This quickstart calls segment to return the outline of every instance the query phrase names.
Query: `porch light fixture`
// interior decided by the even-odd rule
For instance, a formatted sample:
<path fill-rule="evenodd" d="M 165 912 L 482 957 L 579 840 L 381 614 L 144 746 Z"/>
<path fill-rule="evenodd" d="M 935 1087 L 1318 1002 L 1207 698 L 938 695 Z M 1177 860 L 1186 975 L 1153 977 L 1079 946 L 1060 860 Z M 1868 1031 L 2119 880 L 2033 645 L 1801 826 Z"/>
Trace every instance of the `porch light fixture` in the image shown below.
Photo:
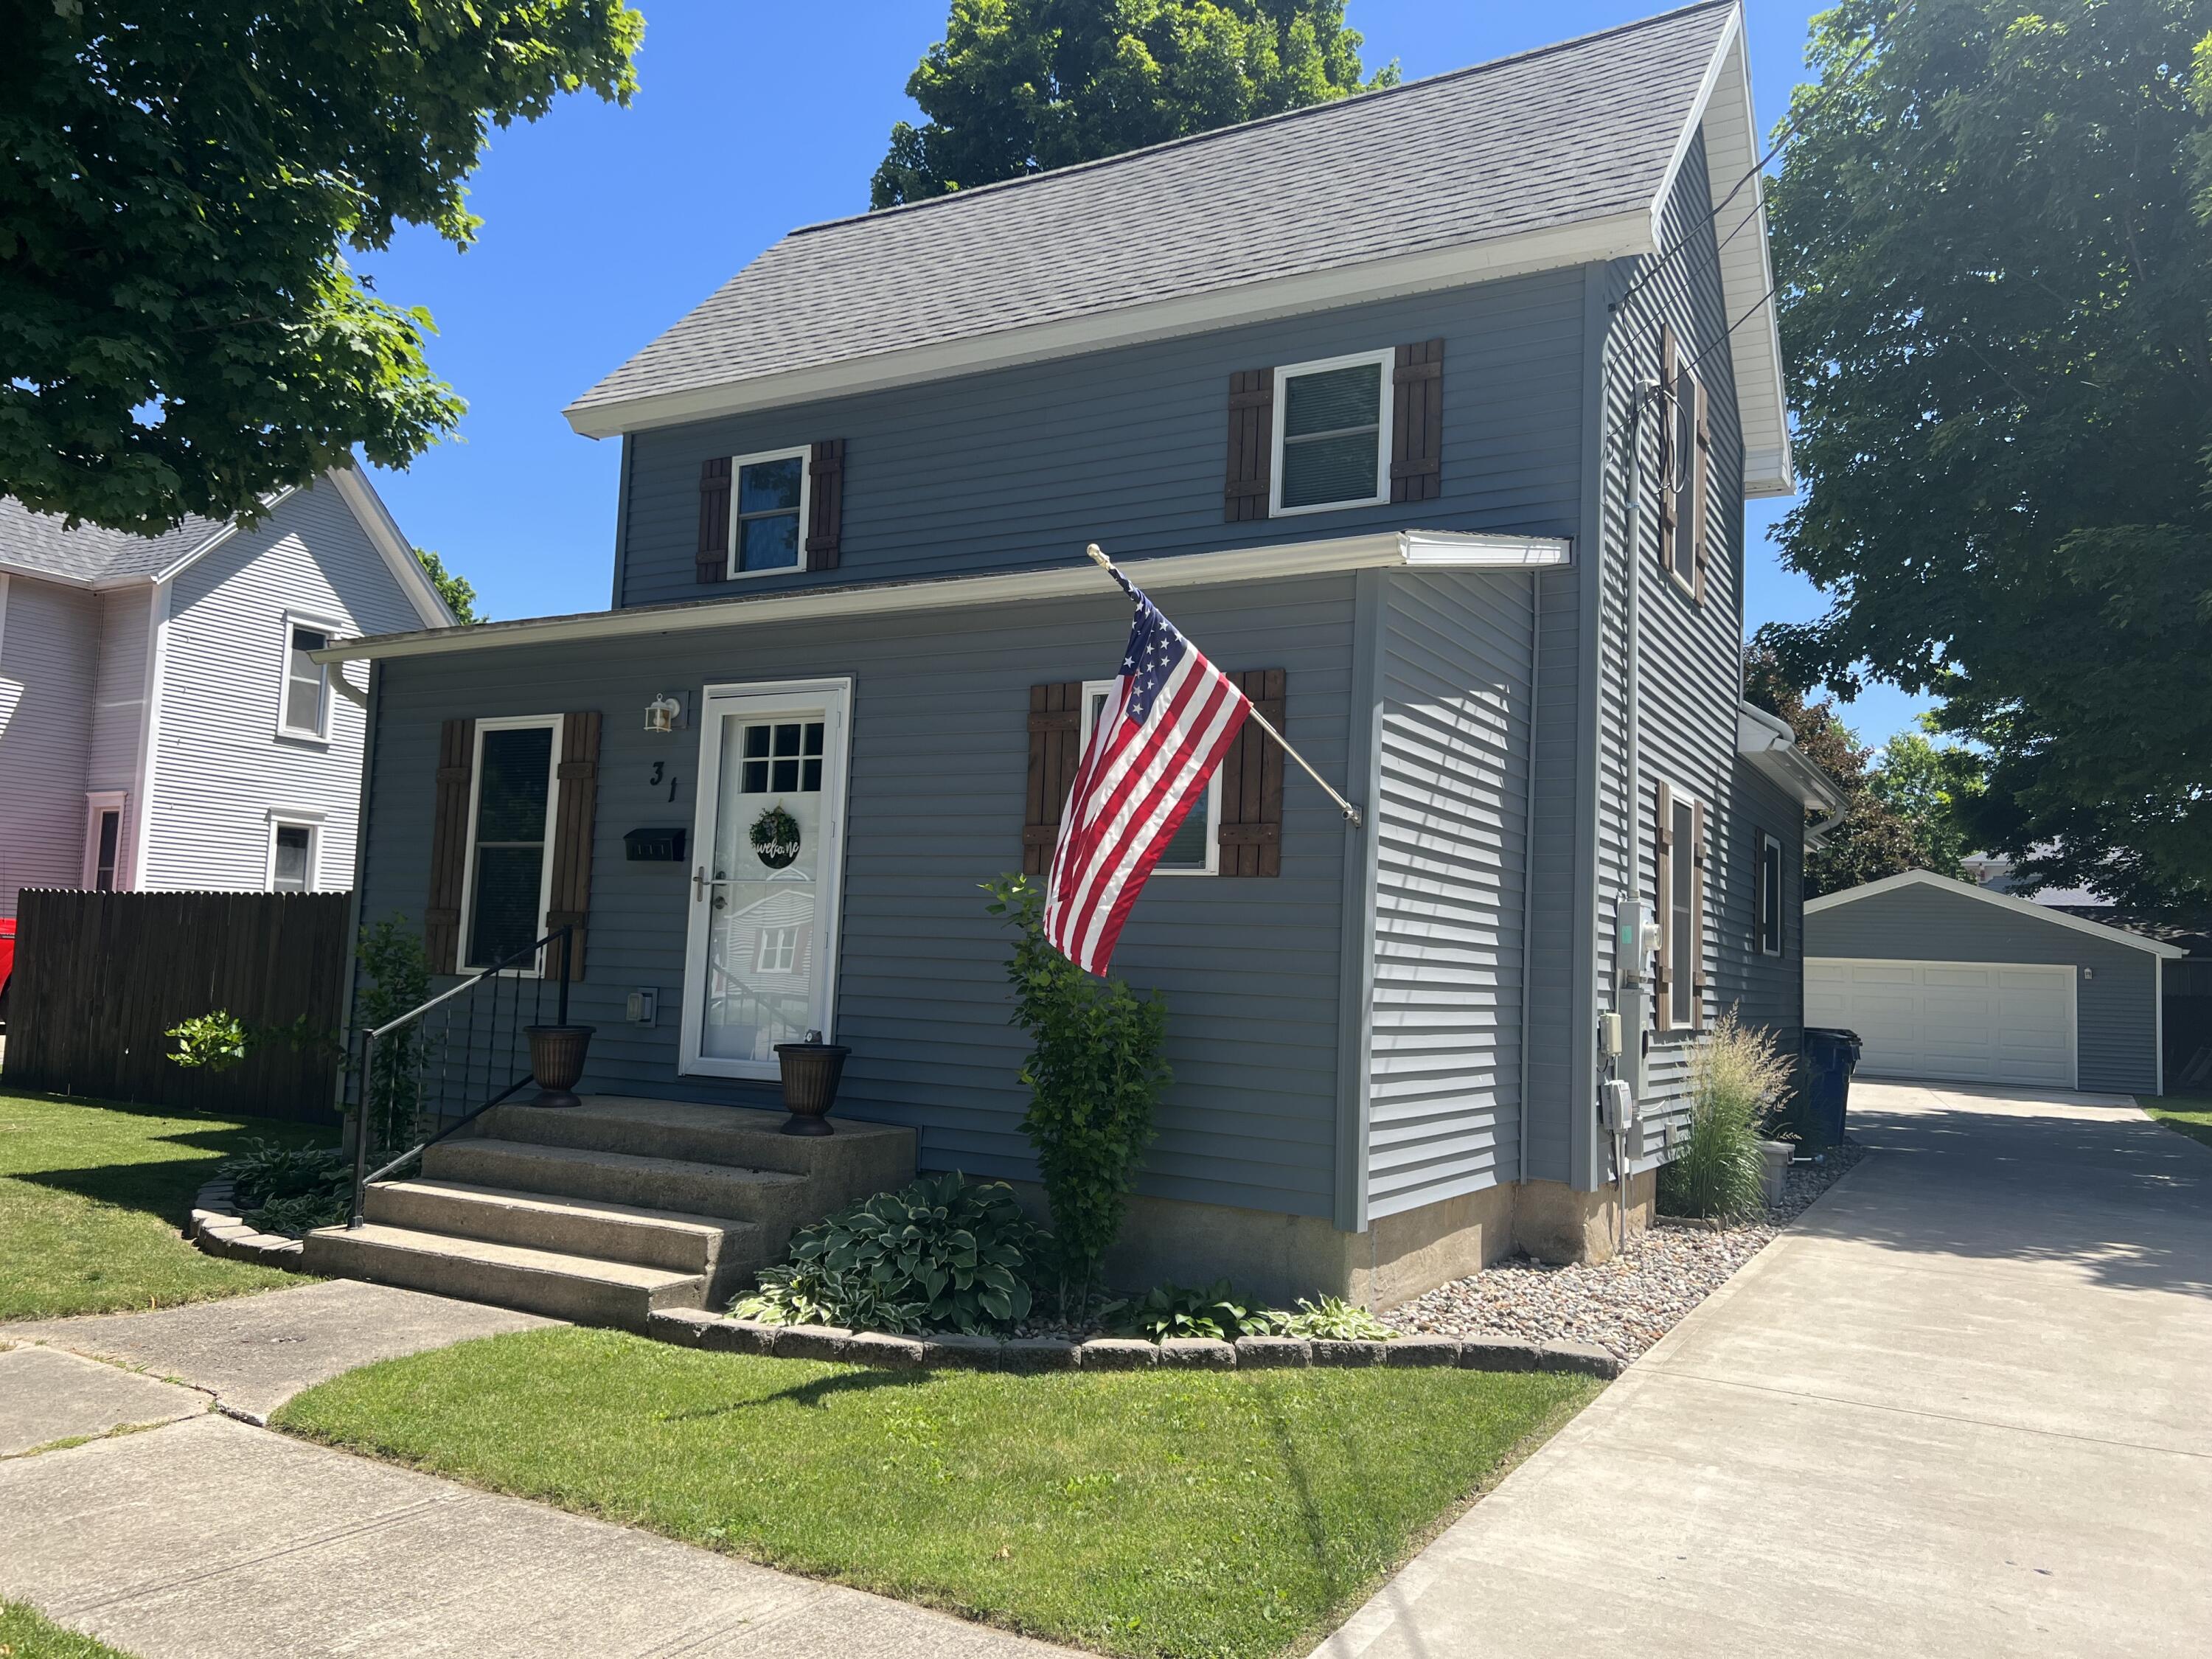
<path fill-rule="evenodd" d="M 671 733 L 679 729 L 683 710 L 682 702 L 675 695 L 664 693 L 657 696 L 647 705 L 644 728 L 647 732 Z"/>

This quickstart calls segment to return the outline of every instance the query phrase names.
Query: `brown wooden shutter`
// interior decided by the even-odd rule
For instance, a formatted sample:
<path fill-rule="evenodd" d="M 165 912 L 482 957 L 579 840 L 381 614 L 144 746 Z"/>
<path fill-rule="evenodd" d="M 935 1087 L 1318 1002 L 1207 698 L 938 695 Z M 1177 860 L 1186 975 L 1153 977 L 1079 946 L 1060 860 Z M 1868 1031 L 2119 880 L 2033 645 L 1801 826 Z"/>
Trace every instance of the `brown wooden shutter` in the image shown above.
<path fill-rule="evenodd" d="M 845 447 L 843 438 L 815 442 L 811 448 L 810 462 L 809 521 L 805 540 L 806 568 L 817 570 L 836 569 L 839 564 L 842 527 L 842 495 Z"/>
<path fill-rule="evenodd" d="M 1221 812 L 1216 832 L 1219 850 L 1218 870 L 1222 876 L 1279 876 L 1280 871 L 1284 761 L 1283 748 L 1255 721 L 1247 720 L 1222 760 Z M 1286 674 L 1283 669 L 1261 669 L 1228 676 L 1277 730 L 1285 730 Z"/>
<path fill-rule="evenodd" d="M 1673 401 L 1678 381 L 1678 345 L 1671 325 L 1662 325 L 1660 339 L 1659 465 L 1657 558 L 1662 569 L 1672 568 L 1676 512 L 1674 440 L 1676 426 Z"/>
<path fill-rule="evenodd" d="M 1445 341 L 1438 338 L 1397 348 L 1393 380 L 1393 435 L 1390 477 L 1392 502 L 1413 502 L 1439 496 L 1442 422 L 1441 368 Z"/>
<path fill-rule="evenodd" d="M 1673 817 L 1673 793 L 1670 784 L 1662 781 L 1656 787 L 1653 849 L 1655 876 L 1655 907 L 1659 921 L 1660 945 L 1653 1001 L 1656 1029 L 1662 1031 L 1672 1030 L 1671 997 L 1675 953 L 1670 885 Z"/>
<path fill-rule="evenodd" d="M 567 713 L 562 721 L 562 753 L 556 772 L 557 791 L 550 900 L 545 920 L 547 933 L 563 927 L 574 927 L 567 975 L 572 983 L 584 978 L 586 930 L 589 914 L 601 717 L 598 711 Z M 540 968 L 543 978 L 557 978 L 561 964 L 557 949 L 549 950 Z"/>
<path fill-rule="evenodd" d="M 719 583 L 728 579 L 730 572 L 729 534 L 732 489 L 731 457 L 708 458 L 702 465 L 699 490 L 699 538 L 696 553 L 696 579 L 703 583 Z"/>
<path fill-rule="evenodd" d="M 1273 421 L 1273 369 L 1264 368 L 1235 373 L 1231 378 L 1227 468 L 1224 487 L 1224 520 L 1234 523 L 1268 518 Z"/>
<path fill-rule="evenodd" d="M 1692 804 L 1692 837 L 1693 890 L 1690 908 L 1690 937 L 1686 945 L 1692 988 L 1691 1029 L 1705 1030 L 1705 1000 L 1707 987 L 1705 962 L 1705 913 L 1707 881 L 1707 845 L 1705 809 L 1702 801 Z"/>
<path fill-rule="evenodd" d="M 433 840 L 425 914 L 425 945 L 430 972 L 448 975 L 458 972 L 461 916 L 475 732 L 473 720 L 456 719 L 443 722 L 434 780 Z"/>
<path fill-rule="evenodd" d="M 1711 440 L 1707 391 L 1701 379 L 1690 378 L 1696 449 L 1692 459 L 1688 532 L 1691 539 L 1693 568 L 1692 587 L 1695 600 L 1704 602 L 1707 565 L 1706 538 L 1708 527 L 1711 459 Z"/>
<path fill-rule="evenodd" d="M 1023 869 L 1027 874 L 1040 875 L 1048 872 L 1065 805 L 1073 781 L 1080 754 L 1082 681 L 1032 685 L 1029 696 L 1029 758 L 1025 813 L 1023 832 Z"/>

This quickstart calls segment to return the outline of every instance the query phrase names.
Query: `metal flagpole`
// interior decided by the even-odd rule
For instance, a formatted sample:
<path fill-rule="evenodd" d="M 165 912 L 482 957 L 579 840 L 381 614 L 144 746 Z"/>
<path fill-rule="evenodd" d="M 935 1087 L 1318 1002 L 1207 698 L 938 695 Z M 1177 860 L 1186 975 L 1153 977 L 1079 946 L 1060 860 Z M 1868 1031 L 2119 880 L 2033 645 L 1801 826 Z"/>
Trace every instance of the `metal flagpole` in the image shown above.
<path fill-rule="evenodd" d="M 1346 821 L 1356 829 L 1364 823 L 1359 811 L 1323 778 L 1321 775 L 1248 700 L 1248 717 L 1272 737 L 1290 757 L 1298 764 L 1341 810 Z M 1108 573 L 1116 573 L 1116 566 L 1095 542 L 1086 545 L 1086 555 Z"/>

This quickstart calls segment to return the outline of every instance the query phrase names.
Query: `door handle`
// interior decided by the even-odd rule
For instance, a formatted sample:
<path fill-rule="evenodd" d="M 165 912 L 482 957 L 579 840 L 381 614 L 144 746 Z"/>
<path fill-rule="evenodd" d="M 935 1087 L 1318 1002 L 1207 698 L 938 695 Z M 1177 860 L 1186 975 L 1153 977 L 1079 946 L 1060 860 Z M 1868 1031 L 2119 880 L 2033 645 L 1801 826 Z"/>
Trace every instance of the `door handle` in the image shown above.
<path fill-rule="evenodd" d="M 704 902 L 708 884 L 702 864 L 695 869 L 694 883 L 695 890 L 695 902 Z"/>

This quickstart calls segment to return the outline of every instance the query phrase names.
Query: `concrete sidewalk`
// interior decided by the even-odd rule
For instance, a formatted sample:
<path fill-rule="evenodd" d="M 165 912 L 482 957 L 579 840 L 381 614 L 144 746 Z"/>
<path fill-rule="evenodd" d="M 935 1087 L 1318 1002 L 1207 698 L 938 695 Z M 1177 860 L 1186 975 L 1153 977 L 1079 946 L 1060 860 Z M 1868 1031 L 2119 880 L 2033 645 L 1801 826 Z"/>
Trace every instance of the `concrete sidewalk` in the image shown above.
<path fill-rule="evenodd" d="M 2150 1121 L 2130 1101 L 1861 1084 L 1852 1091 L 1855 1133 L 1878 1151 L 1323 1644 L 1325 1659 L 1866 1656 L 1866 1659 L 2178 1655 L 2206 1651 L 2212 1613 L 2212 1152 Z"/>

